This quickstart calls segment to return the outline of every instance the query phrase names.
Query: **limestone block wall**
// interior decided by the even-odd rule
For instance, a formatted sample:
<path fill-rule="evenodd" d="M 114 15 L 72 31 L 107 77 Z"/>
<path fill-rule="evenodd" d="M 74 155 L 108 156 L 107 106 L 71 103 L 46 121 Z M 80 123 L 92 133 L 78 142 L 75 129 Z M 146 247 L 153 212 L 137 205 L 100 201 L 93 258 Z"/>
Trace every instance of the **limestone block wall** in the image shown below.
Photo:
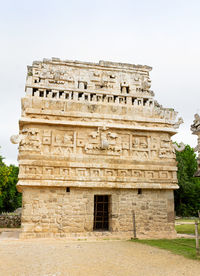
<path fill-rule="evenodd" d="M 60 188 L 48 187 L 23 187 L 23 194 L 22 230 L 21 238 L 48 237 L 82 237 L 107 235 L 112 237 L 116 236 L 129 238 L 133 236 L 133 210 L 135 213 L 137 238 L 169 238 L 175 236 L 174 223 L 174 213 L 173 190 L 164 190 L 142 189 L 142 194 L 138 194 L 138 189 L 111 189 L 89 188 L 79 188 L 71 187 L 68 193 L 65 187 Z M 99 232 L 93 231 L 94 207 L 94 195 L 109 195 L 109 231 L 105 232 Z"/>

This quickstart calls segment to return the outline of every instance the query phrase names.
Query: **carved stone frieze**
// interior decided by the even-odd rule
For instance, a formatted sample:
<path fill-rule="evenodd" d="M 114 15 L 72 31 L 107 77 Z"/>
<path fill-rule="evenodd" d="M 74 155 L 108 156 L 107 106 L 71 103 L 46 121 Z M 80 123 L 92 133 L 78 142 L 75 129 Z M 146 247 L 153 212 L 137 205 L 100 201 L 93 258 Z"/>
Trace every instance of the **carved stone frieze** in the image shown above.
<path fill-rule="evenodd" d="M 40 152 L 41 148 L 41 141 L 40 130 L 36 128 L 23 128 L 21 132 L 21 138 L 19 146 L 20 151 L 33 151 Z"/>
<path fill-rule="evenodd" d="M 123 131 L 125 132 L 113 130 L 107 127 L 100 127 L 91 129 L 87 128 L 68 128 L 56 129 L 52 128 L 46 129 L 25 128 L 21 132 L 20 146 L 19 147 L 20 152 L 29 151 L 37 151 L 41 154 L 55 156 L 61 156 L 66 157 L 72 154 L 87 155 L 123 156 L 127 158 L 132 158 L 135 160 L 146 160 L 173 159 L 175 158 L 174 149 L 169 134 L 157 135 L 150 133 L 146 134 L 141 132 L 139 134 L 135 132 Z"/>
<path fill-rule="evenodd" d="M 162 158 L 174 158 L 175 160 L 175 154 L 173 148 L 172 142 L 169 136 L 170 135 L 162 135 L 160 139 L 160 144 L 159 157 Z"/>
<path fill-rule="evenodd" d="M 85 147 L 85 153 L 88 154 L 102 154 L 115 155 L 119 155 L 122 151 L 121 136 L 116 133 L 108 131 L 107 128 L 98 128 L 98 130 L 93 132 L 89 133 L 88 142 L 86 142 Z"/>
<path fill-rule="evenodd" d="M 93 168 L 85 167 L 86 168 L 80 167 L 66 167 L 44 166 L 40 166 L 20 165 L 20 178 L 23 179 L 24 177 L 28 179 L 49 179 L 76 180 L 85 178 L 85 180 L 96 178 L 96 181 L 100 181 L 102 179 L 112 181 L 122 181 L 123 179 L 127 181 L 144 180 L 148 182 L 153 180 L 157 181 L 166 180 L 171 180 L 176 181 L 176 172 L 172 171 L 164 170 L 166 171 L 152 170 L 126 169 L 124 168 L 117 169 L 111 168 L 99 168 L 91 167 Z"/>
<path fill-rule="evenodd" d="M 85 103 L 90 105 L 89 110 L 93 110 L 92 106 L 96 106 L 101 109 L 101 113 L 112 115 L 108 108 L 104 108 L 104 104 L 113 107 L 117 107 L 117 112 L 122 108 L 127 107 L 127 115 L 137 114 L 144 119 L 148 117 L 162 119 L 169 122 L 173 129 L 178 127 L 179 121 L 175 123 L 177 113 L 172 109 L 164 108 L 154 101 L 154 92 L 150 90 L 151 85 L 151 81 L 149 77 L 149 72 L 152 68 L 147 66 L 141 67 L 137 65 L 124 64 L 124 65 L 102 61 L 98 63 L 93 63 L 88 66 L 76 61 L 64 61 L 44 60 L 46 61 L 33 63 L 33 67 L 29 66 L 26 87 L 27 96 L 36 99 L 32 103 L 32 108 L 35 109 L 38 107 L 38 98 L 42 103 L 42 99 L 49 101 L 49 107 L 43 108 L 43 110 L 50 110 L 55 111 L 54 103 L 58 105 L 73 102 L 73 106 L 77 103 L 82 104 L 84 108 Z M 23 101 L 23 112 L 26 112 L 26 108 L 30 107 L 30 102 Z M 85 109 L 84 116 L 87 116 Z M 123 72 L 120 70 L 123 66 Z"/>

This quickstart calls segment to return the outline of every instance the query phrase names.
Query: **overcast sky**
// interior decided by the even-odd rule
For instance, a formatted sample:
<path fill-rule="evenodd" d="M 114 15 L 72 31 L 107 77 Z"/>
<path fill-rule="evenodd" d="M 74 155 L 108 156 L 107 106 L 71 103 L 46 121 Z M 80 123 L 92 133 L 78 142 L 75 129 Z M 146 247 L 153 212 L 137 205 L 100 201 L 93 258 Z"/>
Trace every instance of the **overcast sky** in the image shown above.
<path fill-rule="evenodd" d="M 24 96 L 24 90 L 26 75 L 26 66 L 31 65 L 33 60 L 40 60 L 44 58 L 59 57 L 63 59 L 72 59 L 97 62 L 101 60 L 106 60 L 153 66 L 151 74 L 152 84 L 156 100 L 165 107 L 174 108 L 184 120 L 184 124 L 180 128 L 177 135 L 172 138 L 177 141 L 181 141 L 194 147 L 196 143 L 196 136 L 191 135 L 190 127 L 195 113 L 200 111 L 200 0 L 126 0 L 116 1 L 102 0 L 98 1 L 92 0 L 73 1 L 61 0 L 36 0 L 32 1 L 14 0 L 0 0 L 0 79 L 1 83 L 0 90 L 0 155 L 4 155 L 6 164 L 12 163 L 17 164 L 17 146 L 10 143 L 10 135 L 18 133 L 18 121 L 20 117 L 20 98 Z"/>

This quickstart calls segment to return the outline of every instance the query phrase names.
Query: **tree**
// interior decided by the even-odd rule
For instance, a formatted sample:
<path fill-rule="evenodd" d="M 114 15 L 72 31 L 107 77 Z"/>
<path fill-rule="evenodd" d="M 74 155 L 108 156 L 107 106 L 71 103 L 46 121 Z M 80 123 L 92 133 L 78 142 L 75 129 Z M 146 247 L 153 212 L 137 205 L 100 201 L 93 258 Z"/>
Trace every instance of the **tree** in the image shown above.
<path fill-rule="evenodd" d="M 21 207 L 21 194 L 17 191 L 16 186 L 18 179 L 18 174 L 19 170 L 17 166 L 12 165 L 8 166 L 3 162 L 3 158 L 4 157 L 0 156 L 0 213 L 3 212 L 9 212 L 13 211 L 18 208 Z"/>
<path fill-rule="evenodd" d="M 200 208 L 200 179 L 194 177 L 194 174 L 198 168 L 196 155 L 193 150 L 188 144 L 182 152 L 177 152 L 176 150 L 176 157 L 178 169 L 177 175 L 178 181 L 179 189 L 175 191 L 175 207 L 176 213 L 177 215 L 186 216 L 197 216 L 197 212 Z"/>
<path fill-rule="evenodd" d="M 5 189 L 6 185 L 6 184 L 8 181 L 9 174 L 9 170 L 5 164 L 4 165 L 3 159 L 0 155 L 0 213 L 3 209 L 4 201 L 4 195 L 3 190 Z"/>

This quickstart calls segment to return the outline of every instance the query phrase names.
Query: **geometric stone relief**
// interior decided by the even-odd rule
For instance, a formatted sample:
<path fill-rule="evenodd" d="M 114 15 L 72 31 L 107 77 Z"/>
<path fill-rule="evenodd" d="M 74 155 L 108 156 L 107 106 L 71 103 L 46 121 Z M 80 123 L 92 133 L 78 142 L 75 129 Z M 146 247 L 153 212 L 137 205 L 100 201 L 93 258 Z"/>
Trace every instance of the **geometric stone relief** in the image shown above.
<path fill-rule="evenodd" d="M 107 131 L 107 128 L 98 128 L 98 130 L 90 133 L 84 148 L 86 154 L 101 154 L 116 155 L 120 155 L 122 151 L 122 147 L 121 138 L 118 134 L 113 132 Z"/>
<path fill-rule="evenodd" d="M 59 178 L 63 179 L 80 178 L 95 178 L 97 182 L 99 178 L 114 178 L 118 177 L 119 178 L 146 179 L 146 181 L 154 179 L 154 180 L 171 179 L 176 179 L 176 171 L 170 171 L 147 170 L 129 169 L 119 169 L 97 168 L 79 168 L 81 167 L 76 168 L 72 167 L 68 168 L 64 168 L 49 166 L 38 166 L 20 165 L 20 176 L 22 179 L 24 174 L 28 178 L 34 176 L 41 178 L 41 175 L 43 175 L 45 179 L 48 178 Z"/>
<path fill-rule="evenodd" d="M 21 138 L 19 150 L 27 151 L 40 152 L 42 154 L 54 156 L 55 155 L 64 157 L 72 154 L 85 155 L 95 155 L 118 156 L 130 157 L 134 160 L 147 160 L 170 159 L 175 158 L 174 151 L 170 137 L 167 133 L 160 136 L 148 133 L 149 134 L 136 134 L 132 132 L 122 133 L 118 131 L 112 131 L 106 127 L 100 127 L 95 129 L 60 129 L 44 129 L 44 130 L 33 128 L 25 128 L 21 131 L 20 136 Z"/>
<path fill-rule="evenodd" d="M 49 99 L 53 98 L 62 101 L 81 101 L 79 102 L 90 101 L 99 104 L 99 103 L 114 104 L 119 106 L 119 104 L 126 105 L 132 105 L 135 109 L 136 113 L 138 108 L 141 109 L 141 105 L 143 105 L 142 110 L 150 108 L 153 108 L 153 99 L 154 93 L 150 89 L 151 85 L 151 81 L 149 77 L 149 72 L 150 68 L 144 68 L 144 70 L 136 72 L 127 72 L 122 74 L 120 71 L 113 70 L 111 69 L 106 72 L 99 68 L 100 63 L 95 65 L 95 68 L 80 68 L 74 65 L 73 67 L 60 64 L 59 67 L 55 67 L 55 65 L 45 61 L 39 64 L 35 64 L 30 70 L 27 81 L 27 94 L 32 96 L 34 98 L 40 97 L 41 98 Z M 153 109 L 153 117 L 156 118 L 162 118 L 174 120 L 177 115 L 175 111 L 158 106 Z M 32 87 L 37 87 L 36 91 L 32 91 Z M 145 94 L 146 99 L 142 100 Z M 57 109 L 53 108 L 54 112 Z"/>
<path fill-rule="evenodd" d="M 66 155 L 72 153 L 73 153 L 74 149 L 74 135 L 73 131 L 62 131 L 58 130 L 52 132 L 52 141 L 51 154 L 58 154 Z"/>
<path fill-rule="evenodd" d="M 120 87 L 123 93 L 127 93 L 127 88 L 130 86 L 137 85 L 137 87 L 141 87 L 142 91 L 149 91 L 151 84 L 148 74 L 144 70 L 142 75 L 137 73 L 128 75 L 127 73 L 123 74 L 120 72 L 114 71 L 111 69 L 110 71 L 98 70 L 97 68 L 93 69 L 87 68 L 85 71 L 84 68 L 78 69 L 80 68 L 73 67 L 73 71 L 69 66 L 61 65 L 57 68 L 47 63 L 43 63 L 42 66 L 38 65 L 37 68 L 33 68 L 32 75 L 34 76 L 33 83 L 43 84 L 44 77 L 47 84 L 51 84 L 51 86 L 56 88 L 61 85 L 65 87 L 76 89 L 76 88 L 83 89 L 91 89 L 99 91 L 103 91 L 107 90 L 109 94 L 109 92 L 114 89 L 114 91 L 120 90 Z"/>
<path fill-rule="evenodd" d="M 168 134 L 164 135 L 163 134 L 160 138 L 160 144 L 159 157 L 162 158 L 175 158 L 175 155 L 173 147 L 172 142 Z"/>
<path fill-rule="evenodd" d="M 74 150 L 74 132 L 72 131 L 64 130 L 66 131 L 58 130 L 54 131 L 48 130 L 44 130 L 42 141 L 44 146 L 45 153 L 49 153 L 48 152 L 54 155 L 67 155 L 68 153 L 72 153 Z"/>
<path fill-rule="evenodd" d="M 132 145 L 132 147 L 138 149 L 144 149 L 148 148 L 148 137 L 146 136 L 136 136 L 134 137 L 133 135 L 132 142 L 133 140 Z"/>
<path fill-rule="evenodd" d="M 39 129 L 31 128 L 25 128 L 21 131 L 20 135 L 21 137 L 20 146 L 20 150 L 29 151 L 40 151 L 41 147 L 41 143 L 39 135 Z"/>

